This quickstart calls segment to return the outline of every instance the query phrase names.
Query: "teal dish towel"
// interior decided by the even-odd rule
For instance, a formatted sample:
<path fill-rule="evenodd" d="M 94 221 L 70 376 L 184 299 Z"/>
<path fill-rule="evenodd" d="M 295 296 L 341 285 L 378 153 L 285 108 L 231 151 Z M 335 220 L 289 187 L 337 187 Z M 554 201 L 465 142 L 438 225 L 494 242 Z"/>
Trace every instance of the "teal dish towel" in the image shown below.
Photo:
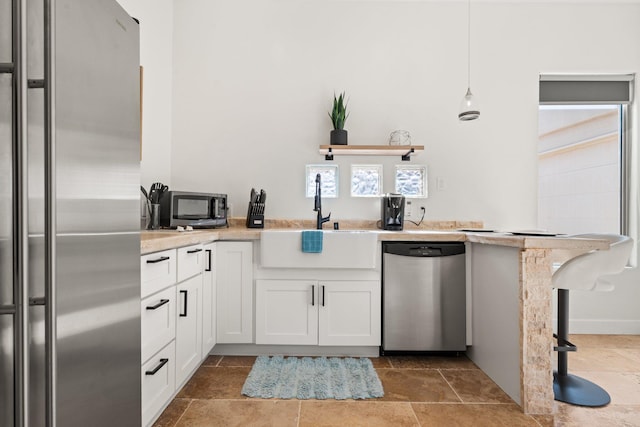
<path fill-rule="evenodd" d="M 302 231 L 302 252 L 309 253 L 321 253 L 323 248 L 323 234 L 322 230 L 309 230 L 305 231 Z"/>

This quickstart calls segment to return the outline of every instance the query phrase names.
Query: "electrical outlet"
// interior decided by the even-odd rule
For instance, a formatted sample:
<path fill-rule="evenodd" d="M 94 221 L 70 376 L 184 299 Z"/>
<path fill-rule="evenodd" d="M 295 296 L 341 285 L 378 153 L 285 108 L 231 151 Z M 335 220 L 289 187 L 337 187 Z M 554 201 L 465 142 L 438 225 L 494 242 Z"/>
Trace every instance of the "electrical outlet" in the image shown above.
<path fill-rule="evenodd" d="M 405 203 L 404 213 L 404 217 L 405 219 L 409 219 L 412 218 L 412 201 L 410 200 L 406 200 Z"/>
<path fill-rule="evenodd" d="M 442 177 L 437 177 L 436 180 L 436 187 L 438 191 L 444 191 L 446 187 L 446 183 L 444 178 Z"/>

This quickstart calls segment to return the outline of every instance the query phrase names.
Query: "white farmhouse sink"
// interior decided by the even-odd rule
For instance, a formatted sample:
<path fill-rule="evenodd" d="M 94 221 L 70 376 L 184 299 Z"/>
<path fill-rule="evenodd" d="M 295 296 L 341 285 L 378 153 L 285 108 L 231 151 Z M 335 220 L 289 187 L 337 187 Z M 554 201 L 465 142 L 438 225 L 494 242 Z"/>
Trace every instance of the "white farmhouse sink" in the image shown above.
<path fill-rule="evenodd" d="M 337 268 L 370 269 L 375 268 L 378 240 L 376 232 L 356 230 L 329 230 L 323 231 L 323 249 L 321 253 L 305 253 L 301 251 L 302 230 L 266 230 L 261 232 L 261 266 L 268 268 Z"/>

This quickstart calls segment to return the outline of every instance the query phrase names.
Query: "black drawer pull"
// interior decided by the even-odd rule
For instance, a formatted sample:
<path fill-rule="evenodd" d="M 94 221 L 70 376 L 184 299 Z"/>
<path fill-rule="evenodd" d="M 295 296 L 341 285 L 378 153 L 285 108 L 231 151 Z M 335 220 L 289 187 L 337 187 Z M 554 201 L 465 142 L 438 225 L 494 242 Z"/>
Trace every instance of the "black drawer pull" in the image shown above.
<path fill-rule="evenodd" d="M 204 249 L 198 248 L 196 249 L 189 250 L 188 249 L 187 254 L 191 254 L 200 252 Z"/>
<path fill-rule="evenodd" d="M 211 265 L 212 260 L 211 256 L 212 254 L 212 250 L 208 249 L 206 251 L 208 254 L 208 267 L 204 269 L 206 270 L 204 271 L 212 271 L 212 263 Z"/>
<path fill-rule="evenodd" d="M 146 262 L 150 264 L 158 263 L 164 261 L 168 260 L 171 258 L 168 256 L 164 256 L 159 258 L 151 260 L 147 260 Z"/>
<path fill-rule="evenodd" d="M 322 305 L 324 308 L 325 304 L 325 287 L 323 284 L 322 289 Z"/>
<path fill-rule="evenodd" d="M 179 316 L 180 317 L 187 317 L 187 309 L 188 291 L 186 290 L 180 290 L 179 292 L 182 294 L 184 294 L 184 313 L 180 313 Z"/>
<path fill-rule="evenodd" d="M 315 285 L 312 285 L 312 306 L 316 305 L 315 304 Z"/>
<path fill-rule="evenodd" d="M 169 299 L 161 299 L 158 303 L 152 306 L 148 306 L 147 305 L 146 310 L 155 310 L 169 302 Z"/>
<path fill-rule="evenodd" d="M 146 370 L 145 375 L 155 375 L 162 367 L 168 363 L 169 359 L 167 358 L 163 358 L 159 360 L 161 361 L 160 362 L 153 370 L 147 371 Z"/>

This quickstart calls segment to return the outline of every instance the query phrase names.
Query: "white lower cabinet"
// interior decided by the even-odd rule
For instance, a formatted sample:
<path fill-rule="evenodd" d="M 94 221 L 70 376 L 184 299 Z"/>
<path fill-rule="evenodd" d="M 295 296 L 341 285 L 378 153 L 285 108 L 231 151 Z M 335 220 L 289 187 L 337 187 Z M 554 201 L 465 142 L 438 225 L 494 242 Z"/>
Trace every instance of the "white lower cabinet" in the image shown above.
<path fill-rule="evenodd" d="M 175 345 L 173 340 L 150 359 L 146 363 L 142 364 L 141 374 L 142 402 L 142 422 L 143 426 L 149 425 L 172 397 L 175 390 Z"/>
<path fill-rule="evenodd" d="M 379 281 L 319 281 L 319 288 L 321 303 L 319 314 L 319 328 L 318 339 L 319 345 L 334 346 L 379 346 L 381 342 L 381 286 Z"/>
<path fill-rule="evenodd" d="M 256 280 L 256 344 L 348 346 L 379 346 L 381 341 L 381 287 L 379 281 L 368 281 L 350 280 L 340 281 L 286 280 Z"/>
<path fill-rule="evenodd" d="M 202 284 L 203 278 L 201 273 L 180 283 L 176 286 L 177 292 L 176 348 L 176 384 L 179 388 L 186 381 L 191 374 L 199 365 L 202 359 L 202 309 L 201 304 Z"/>
<path fill-rule="evenodd" d="M 256 280 L 256 344 L 280 344 L 284 345 L 305 344 L 314 345 L 318 343 L 318 315 L 317 282 L 313 281 L 279 280 Z"/>
<path fill-rule="evenodd" d="M 217 298 L 216 275 L 216 243 L 211 243 L 204 246 L 204 268 L 203 277 L 202 300 L 202 358 L 205 359 L 216 343 L 216 302 Z"/>
<path fill-rule="evenodd" d="M 252 242 L 218 241 L 216 245 L 216 254 L 217 298 L 216 304 L 217 316 L 217 332 L 216 337 L 218 343 L 253 343 L 253 251 Z"/>

